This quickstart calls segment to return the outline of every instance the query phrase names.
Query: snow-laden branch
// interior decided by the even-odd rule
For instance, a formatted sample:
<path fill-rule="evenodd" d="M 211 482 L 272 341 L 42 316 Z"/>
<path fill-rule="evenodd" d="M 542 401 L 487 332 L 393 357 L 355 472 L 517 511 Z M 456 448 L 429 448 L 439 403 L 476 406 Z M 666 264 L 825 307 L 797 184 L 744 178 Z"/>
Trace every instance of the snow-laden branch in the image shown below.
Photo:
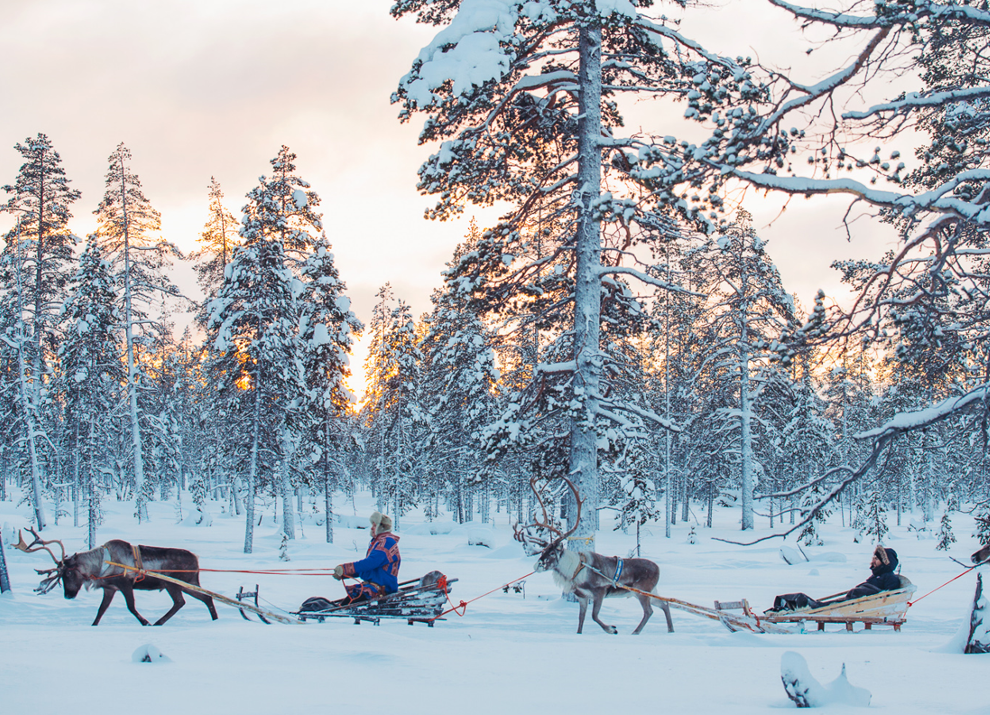
<path fill-rule="evenodd" d="M 808 510 L 800 521 L 786 531 L 772 534 L 749 542 L 735 541 L 717 538 L 715 540 L 738 545 L 751 545 L 775 538 L 787 536 L 810 522 L 847 487 L 869 472 L 875 465 L 881 453 L 899 436 L 918 429 L 923 429 L 952 416 L 980 404 L 986 405 L 990 392 L 990 385 L 983 385 L 962 396 L 949 398 L 927 409 L 897 414 L 890 420 L 879 428 L 854 435 L 855 440 L 873 439 L 873 447 L 870 454 L 860 467 L 854 471 L 845 466 L 835 468 L 828 474 L 833 474 L 842 471 L 848 471 L 848 476 Z"/>
<path fill-rule="evenodd" d="M 930 426 L 970 407 L 975 403 L 986 403 L 990 394 L 990 385 L 984 385 L 971 391 L 965 395 L 948 398 L 939 403 L 923 410 L 899 413 L 883 425 L 873 430 L 866 431 L 852 436 L 857 440 L 878 439 L 888 434 L 899 434 Z"/>
<path fill-rule="evenodd" d="M 651 421 L 663 428 L 675 432 L 682 432 L 683 428 L 671 420 L 664 418 L 652 411 L 635 405 L 630 403 L 616 403 L 599 397 L 598 402 L 599 406 L 611 407 L 614 410 L 623 411 L 627 411 L 640 417 Z"/>
<path fill-rule="evenodd" d="M 784 177 L 775 175 L 741 171 L 726 167 L 724 171 L 757 187 L 772 190 L 778 190 L 793 194 L 850 194 L 875 206 L 895 209 L 905 215 L 912 215 L 922 210 L 951 214 L 978 224 L 990 223 L 990 206 L 976 201 L 967 201 L 952 193 L 955 188 L 968 182 L 979 183 L 990 181 L 990 170 L 977 169 L 961 172 L 948 181 L 930 191 L 915 195 L 875 189 L 853 179 L 813 179 L 801 177 Z"/>
<path fill-rule="evenodd" d="M 646 273 L 630 267 L 622 266 L 603 266 L 597 270 L 599 277 L 614 274 L 621 274 L 631 276 L 644 283 L 670 291 L 694 297 L 706 297 L 703 295 L 689 290 L 671 283 L 653 277 Z"/>
<path fill-rule="evenodd" d="M 853 15 L 840 12 L 826 11 L 803 7 L 783 0 L 770 0 L 771 4 L 783 9 L 804 20 L 821 23 L 840 28 L 855 29 L 868 29 L 888 27 L 894 24 L 913 24 L 923 19 L 937 21 L 956 20 L 971 25 L 985 27 L 990 26 L 990 13 L 975 7 L 954 3 L 945 5 L 923 1 L 915 2 L 913 6 L 884 4 L 891 12 L 885 15 Z M 905 12 L 899 13 L 893 12 L 899 7 L 903 7 Z"/>
<path fill-rule="evenodd" d="M 939 107 L 955 103 L 985 99 L 990 97 L 990 87 L 983 86 L 969 88 L 940 91 L 927 94 L 914 92 L 907 94 L 904 98 L 881 104 L 876 105 L 865 110 L 842 113 L 842 119 L 865 119 L 886 112 L 900 113 L 910 109 L 929 107 Z"/>

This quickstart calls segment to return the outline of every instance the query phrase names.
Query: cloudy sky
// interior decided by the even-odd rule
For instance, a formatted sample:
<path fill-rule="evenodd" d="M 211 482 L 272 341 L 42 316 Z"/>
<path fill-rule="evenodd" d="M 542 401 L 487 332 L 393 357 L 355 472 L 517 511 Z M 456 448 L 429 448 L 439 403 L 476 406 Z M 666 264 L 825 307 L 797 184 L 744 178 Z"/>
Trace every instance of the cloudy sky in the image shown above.
<path fill-rule="evenodd" d="M 206 217 L 206 189 L 212 175 L 223 185 L 228 207 L 238 216 L 244 198 L 284 142 L 298 154 L 298 171 L 321 196 L 326 229 L 359 317 L 368 320 L 375 291 L 388 280 L 418 314 L 428 309 L 430 291 L 440 283 L 439 272 L 467 228 L 467 217 L 477 215 L 481 225 L 490 225 L 495 213 L 469 209 L 464 220 L 443 224 L 421 218 L 429 199 L 416 194 L 416 169 L 429 152 L 416 141 L 419 125 L 400 125 L 389 95 L 434 30 L 389 17 L 389 0 L 0 0 L 0 94 L 5 100 L 0 117 L 0 183 L 12 182 L 22 161 L 12 145 L 42 131 L 51 138 L 82 198 L 75 206 L 74 231 L 83 236 L 96 226 L 91 214 L 102 194 L 108 155 L 121 140 L 130 148 L 147 197 L 162 214 L 164 236 L 186 250 L 192 249 Z M 874 255 L 891 237 L 861 222 L 862 234 L 852 245 L 845 242 L 841 202 L 795 200 L 777 221 L 781 201 L 750 196 L 746 202 L 784 275 L 786 285 L 808 305 L 819 286 L 835 294 L 840 285 L 827 266 L 833 258 Z M 763 60 L 797 68 L 807 82 L 821 77 L 831 61 L 819 51 L 806 56 L 809 41 L 794 23 L 760 0 L 718 0 L 685 18 L 685 33 L 700 35 L 724 53 L 756 54 Z M 635 107 L 633 123 L 660 134 L 677 133 L 680 110 L 665 110 L 650 105 Z"/>

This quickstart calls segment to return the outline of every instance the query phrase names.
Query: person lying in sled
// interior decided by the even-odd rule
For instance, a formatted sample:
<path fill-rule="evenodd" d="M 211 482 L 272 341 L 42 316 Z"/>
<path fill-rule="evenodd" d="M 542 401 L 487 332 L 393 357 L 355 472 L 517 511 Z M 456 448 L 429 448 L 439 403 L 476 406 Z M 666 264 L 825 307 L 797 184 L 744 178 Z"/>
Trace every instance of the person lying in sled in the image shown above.
<path fill-rule="evenodd" d="M 776 596 L 773 608 L 766 613 L 819 607 L 901 588 L 900 577 L 894 573 L 898 565 L 898 558 L 895 550 L 877 545 L 870 564 L 872 575 L 864 582 L 851 589 L 840 598 L 830 597 L 819 602 L 803 593 L 784 594 Z"/>
<path fill-rule="evenodd" d="M 397 592 L 398 588 L 398 576 L 401 560 L 398 544 L 399 537 L 391 532 L 393 524 L 390 517 L 376 511 L 369 517 L 371 525 L 371 540 L 365 558 L 359 561 L 337 565 L 332 575 L 338 580 L 349 577 L 362 579 L 360 583 L 345 584 L 347 596 L 341 603 L 353 603 Z"/>

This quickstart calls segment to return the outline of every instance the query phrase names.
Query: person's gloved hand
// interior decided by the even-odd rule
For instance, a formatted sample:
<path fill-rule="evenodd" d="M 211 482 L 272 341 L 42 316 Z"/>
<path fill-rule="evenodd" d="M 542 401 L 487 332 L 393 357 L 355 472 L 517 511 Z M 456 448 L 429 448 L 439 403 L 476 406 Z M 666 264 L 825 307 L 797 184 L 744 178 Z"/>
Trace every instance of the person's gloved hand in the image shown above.
<path fill-rule="evenodd" d="M 344 576 L 344 565 L 336 565 L 333 571 L 333 577 L 338 580 L 341 580 Z"/>

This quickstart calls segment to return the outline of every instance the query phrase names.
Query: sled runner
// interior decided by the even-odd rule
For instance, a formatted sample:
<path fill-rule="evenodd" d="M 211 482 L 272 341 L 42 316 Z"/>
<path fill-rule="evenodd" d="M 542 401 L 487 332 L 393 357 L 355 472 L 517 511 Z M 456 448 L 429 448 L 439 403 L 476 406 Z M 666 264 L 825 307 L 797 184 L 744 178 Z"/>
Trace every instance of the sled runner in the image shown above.
<path fill-rule="evenodd" d="M 440 617 L 448 600 L 447 595 L 456 579 L 450 579 L 438 572 L 432 572 L 421 578 L 402 583 L 397 592 L 369 600 L 348 604 L 340 604 L 320 598 L 308 599 L 294 615 L 303 621 L 314 620 L 322 624 L 327 618 L 353 618 L 356 625 L 365 620 L 379 626 L 381 619 L 405 619 L 409 625 L 420 622 L 432 627 L 436 620 L 445 620 Z"/>
<path fill-rule="evenodd" d="M 847 631 L 853 631 L 855 623 L 862 623 L 865 630 L 871 630 L 873 625 L 890 625 L 898 632 L 905 621 L 910 599 L 917 589 L 906 577 L 900 575 L 901 589 L 886 591 L 856 599 L 827 603 L 819 607 L 766 613 L 761 620 L 772 623 L 796 623 L 817 622 L 819 631 L 824 631 L 826 623 L 844 623 Z"/>

